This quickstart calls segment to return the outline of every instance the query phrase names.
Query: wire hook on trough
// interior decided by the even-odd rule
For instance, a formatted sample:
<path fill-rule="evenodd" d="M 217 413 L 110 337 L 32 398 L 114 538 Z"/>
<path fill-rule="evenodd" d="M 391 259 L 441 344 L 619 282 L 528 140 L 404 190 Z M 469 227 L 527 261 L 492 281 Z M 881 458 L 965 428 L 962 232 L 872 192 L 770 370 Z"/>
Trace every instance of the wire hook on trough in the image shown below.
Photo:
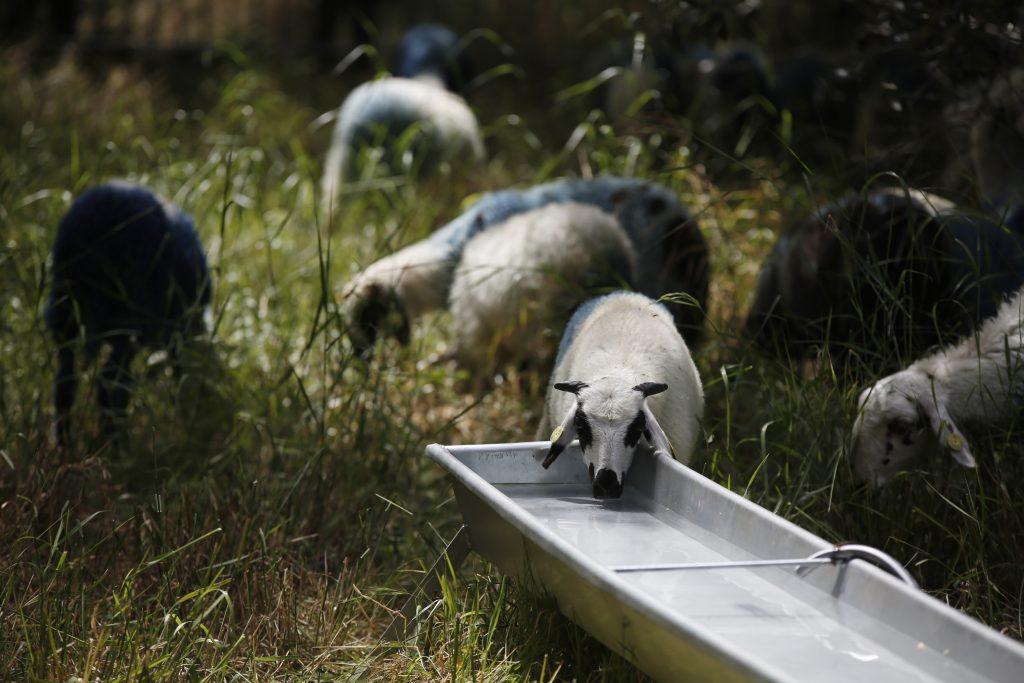
<path fill-rule="evenodd" d="M 919 588 L 918 584 L 906 569 L 891 555 L 870 546 L 850 543 L 851 544 L 840 544 L 831 549 L 823 550 L 813 554 L 807 559 L 829 559 L 835 562 L 847 562 L 854 559 L 864 560 L 889 573 L 916 589 Z M 810 572 L 817 564 L 799 566 L 796 571 L 798 575 L 803 576 Z"/>
<path fill-rule="evenodd" d="M 893 557 L 875 548 L 859 544 L 841 544 L 831 548 L 817 552 L 806 558 L 795 558 L 714 562 L 656 564 L 642 565 L 624 565 L 609 567 L 617 573 L 658 572 L 671 571 L 745 568 L 750 569 L 762 567 L 796 566 L 796 571 L 802 578 L 815 567 L 828 564 L 846 563 L 854 559 L 862 559 L 895 576 L 915 589 L 919 588 L 917 583 L 905 568 Z"/>

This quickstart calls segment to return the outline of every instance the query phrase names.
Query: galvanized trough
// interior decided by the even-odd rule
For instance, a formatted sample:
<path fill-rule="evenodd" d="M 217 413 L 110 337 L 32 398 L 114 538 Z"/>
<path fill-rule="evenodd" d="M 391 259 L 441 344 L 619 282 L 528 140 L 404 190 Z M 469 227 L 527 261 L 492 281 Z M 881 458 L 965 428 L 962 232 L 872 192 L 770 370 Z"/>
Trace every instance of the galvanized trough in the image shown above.
<path fill-rule="evenodd" d="M 547 470 L 540 467 L 548 442 L 469 446 L 429 446 L 426 454 L 449 473 L 473 548 L 508 575 L 531 578 L 556 598 L 562 612 L 612 649 L 660 681 L 975 681 L 1024 681 L 1024 647 L 918 590 L 915 586 L 867 562 L 816 560 L 777 565 L 764 560 L 801 560 L 835 547 L 663 455 L 637 455 L 627 478 L 622 499 L 594 500 L 576 443 Z"/>

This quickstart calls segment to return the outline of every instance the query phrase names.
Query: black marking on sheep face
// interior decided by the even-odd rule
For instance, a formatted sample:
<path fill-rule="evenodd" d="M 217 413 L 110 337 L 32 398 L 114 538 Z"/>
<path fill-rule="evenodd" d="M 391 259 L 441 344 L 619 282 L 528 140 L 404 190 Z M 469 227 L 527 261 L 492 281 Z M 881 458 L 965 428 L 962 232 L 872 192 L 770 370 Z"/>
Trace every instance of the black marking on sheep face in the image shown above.
<path fill-rule="evenodd" d="M 593 435 L 591 426 L 589 420 L 582 407 L 580 405 L 575 412 L 574 423 L 581 450 L 585 451 L 593 444 Z"/>
<path fill-rule="evenodd" d="M 886 457 L 882 459 L 882 465 L 887 467 L 891 462 L 891 455 L 895 448 L 894 439 L 898 439 L 904 446 L 914 446 L 914 433 L 918 430 L 923 427 L 922 421 L 918 420 L 916 424 L 910 420 L 900 417 L 889 421 L 886 426 L 885 445 Z"/>
<path fill-rule="evenodd" d="M 369 286 L 355 308 L 350 335 L 355 350 L 358 355 L 365 358 L 370 354 L 378 338 L 389 334 L 393 336 L 404 346 L 409 344 L 411 335 L 409 318 L 402 302 L 395 291 L 377 284 Z"/>
<path fill-rule="evenodd" d="M 649 433 L 646 427 L 646 417 L 641 410 L 628 426 L 626 432 L 624 440 L 625 447 L 633 448 L 637 446 L 642 435 Z"/>
<path fill-rule="evenodd" d="M 912 446 L 915 440 L 914 435 L 925 427 L 924 418 L 919 418 L 915 421 L 900 417 L 889 421 L 886 428 L 886 436 L 887 452 L 892 450 L 891 446 L 893 437 L 898 438 L 903 445 L 908 446 Z"/>
<path fill-rule="evenodd" d="M 595 498 L 617 498 L 621 497 L 623 488 L 623 482 L 619 478 L 616 472 L 610 469 L 603 468 L 592 478 L 592 491 Z"/>

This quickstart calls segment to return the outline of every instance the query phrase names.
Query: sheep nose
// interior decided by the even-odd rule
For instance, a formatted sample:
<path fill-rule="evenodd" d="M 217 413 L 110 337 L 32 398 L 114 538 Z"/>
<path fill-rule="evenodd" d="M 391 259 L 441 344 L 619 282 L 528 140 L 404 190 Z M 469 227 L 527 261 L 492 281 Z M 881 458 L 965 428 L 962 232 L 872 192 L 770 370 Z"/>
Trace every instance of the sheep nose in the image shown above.
<path fill-rule="evenodd" d="M 594 497 L 599 498 L 619 498 L 622 493 L 622 485 L 616 473 L 610 469 L 604 468 L 598 471 L 592 482 L 593 492 Z"/>

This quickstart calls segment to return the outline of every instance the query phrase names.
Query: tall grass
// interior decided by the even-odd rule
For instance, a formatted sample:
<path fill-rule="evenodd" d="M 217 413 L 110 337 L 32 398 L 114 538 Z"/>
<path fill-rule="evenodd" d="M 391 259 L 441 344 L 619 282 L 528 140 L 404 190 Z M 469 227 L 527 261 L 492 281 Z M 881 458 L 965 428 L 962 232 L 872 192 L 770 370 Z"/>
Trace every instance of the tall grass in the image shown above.
<path fill-rule="evenodd" d="M 420 456 L 425 443 L 523 440 L 532 437 L 542 399 L 537 387 L 509 370 L 503 383 L 481 394 L 464 394 L 458 372 L 428 361 L 448 348 L 443 313 L 421 322 L 408 349 L 384 342 L 370 364 L 352 357 L 337 294 L 351 272 L 392 248 L 419 238 L 458 213 L 466 197 L 485 189 L 562 175 L 610 172 L 654 178 L 674 188 L 699 218 L 714 257 L 709 326 L 716 332 L 697 355 L 708 397 L 703 473 L 829 539 L 873 543 L 905 560 L 930 591 L 984 621 L 1020 637 L 1022 505 L 1013 494 L 1022 450 L 1012 432 L 973 435 L 981 468 L 969 473 L 945 463 L 925 463 L 878 494 L 857 490 L 846 458 L 847 432 L 858 386 L 844 368 L 828 365 L 812 379 L 732 343 L 761 259 L 786 218 L 829 184 L 823 179 L 793 190 L 778 165 L 754 159 L 733 170 L 740 181 L 720 187 L 702 173 L 702 161 L 651 124 L 624 133 L 597 116 L 582 115 L 542 145 L 528 125 L 546 114 L 526 108 L 515 121 L 481 108 L 492 159 L 482 171 L 415 183 L 400 175 L 347 194 L 331 217 L 316 213 L 319 164 L 329 131 L 308 125 L 321 113 L 293 95 L 295 74 L 256 65 L 224 65 L 184 96 L 158 75 L 118 67 L 90 73 L 65 60 L 38 72 L 16 51 L 0 62 L 0 400 L 0 664 L 4 678 L 23 680 L 330 679 L 365 671 L 371 678 L 406 680 L 637 680 L 638 673 L 566 620 L 535 589 L 510 584 L 478 559 L 447 581 L 442 596 L 411 649 L 375 649 L 394 605 L 457 528 L 458 516 L 443 476 Z M 192 212 L 209 252 L 215 278 L 212 341 L 189 358 L 189 372 L 177 380 L 156 356 L 138 363 L 127 448 L 116 452 L 100 441 L 91 387 L 84 381 L 74 415 L 80 437 L 70 453 L 59 453 L 49 438 L 54 349 L 41 324 L 49 249 L 58 219 L 83 187 L 122 176 L 150 185 Z M 317 99 L 337 86 L 313 81 Z"/>

